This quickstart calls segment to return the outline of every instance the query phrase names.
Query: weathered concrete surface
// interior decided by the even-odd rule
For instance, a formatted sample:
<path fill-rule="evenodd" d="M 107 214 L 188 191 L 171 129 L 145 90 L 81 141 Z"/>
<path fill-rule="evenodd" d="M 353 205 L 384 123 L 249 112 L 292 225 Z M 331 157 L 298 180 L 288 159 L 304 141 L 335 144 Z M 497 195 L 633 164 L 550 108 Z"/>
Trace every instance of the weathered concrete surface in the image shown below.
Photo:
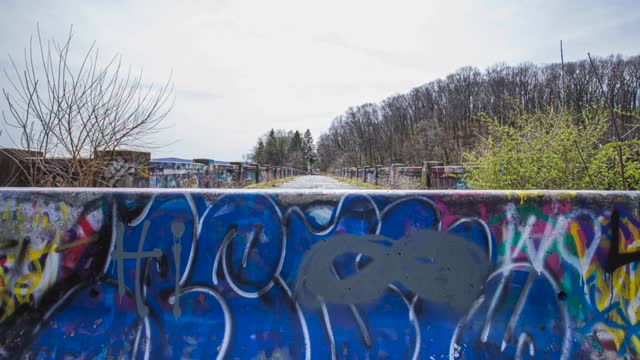
<path fill-rule="evenodd" d="M 0 358 L 270 359 L 522 359 L 638 358 L 640 354 L 640 288 L 637 275 L 640 262 L 640 192 L 546 192 L 308 191 L 245 191 L 161 190 L 129 191 L 26 189 L 0 191 Z"/>
<path fill-rule="evenodd" d="M 358 189 L 359 187 L 349 184 L 343 183 L 332 178 L 326 176 L 314 175 L 308 175 L 299 177 L 294 180 L 279 186 L 279 188 L 288 189 L 306 189 L 325 190 L 348 189 Z"/>

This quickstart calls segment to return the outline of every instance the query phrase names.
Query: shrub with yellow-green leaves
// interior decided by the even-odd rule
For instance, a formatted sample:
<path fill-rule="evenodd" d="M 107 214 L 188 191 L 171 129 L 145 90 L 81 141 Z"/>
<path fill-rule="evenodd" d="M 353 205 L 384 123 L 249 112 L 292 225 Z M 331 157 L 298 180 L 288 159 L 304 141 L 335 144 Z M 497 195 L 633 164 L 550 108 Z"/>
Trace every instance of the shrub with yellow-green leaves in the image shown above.
<path fill-rule="evenodd" d="M 609 190 L 622 189 L 618 146 L 622 149 L 625 168 L 625 177 L 628 189 L 637 189 L 640 185 L 640 141 L 633 140 L 616 143 L 606 141 L 605 135 L 610 124 L 609 113 L 601 109 L 590 109 L 579 114 L 563 111 L 549 110 L 532 114 L 514 113 L 504 125 L 484 115 L 482 119 L 487 125 L 487 133 L 475 152 L 465 154 L 466 166 L 474 166 L 473 171 L 468 174 L 466 178 L 474 189 L 588 189 Z"/>

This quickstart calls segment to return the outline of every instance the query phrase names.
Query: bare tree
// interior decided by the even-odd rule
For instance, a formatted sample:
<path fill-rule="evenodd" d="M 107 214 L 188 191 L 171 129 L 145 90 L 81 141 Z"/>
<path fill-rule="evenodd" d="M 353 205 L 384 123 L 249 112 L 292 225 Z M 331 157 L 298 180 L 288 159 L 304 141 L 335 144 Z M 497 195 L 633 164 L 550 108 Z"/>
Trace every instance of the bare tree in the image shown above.
<path fill-rule="evenodd" d="M 10 152 L 19 166 L 25 182 L 30 186 L 106 186 L 105 173 L 111 165 L 115 151 L 126 148 L 136 150 L 148 149 L 153 145 L 148 139 L 160 129 L 160 124 L 173 106 L 173 86 L 170 80 L 158 86 L 142 83 L 142 71 L 135 73 L 123 67 L 120 56 L 116 55 L 102 65 L 99 60 L 99 52 L 94 42 L 82 58 L 73 59 L 70 45 L 73 38 L 73 28 L 63 42 L 52 40 L 44 41 L 38 27 L 37 38 L 31 38 L 21 66 L 11 57 L 11 71 L 3 69 L 11 87 L 2 90 L 9 111 L 2 113 L 6 131 L 15 146 L 26 151 Z"/>
<path fill-rule="evenodd" d="M 556 111 L 569 110 L 575 115 L 576 121 L 582 121 L 580 114 L 604 103 L 615 111 L 620 137 L 615 136 L 615 126 L 607 130 L 611 141 L 639 141 L 640 134 L 640 56 L 629 57 L 611 56 L 564 63 L 539 65 L 528 63 L 515 65 L 497 64 L 482 71 L 472 67 L 464 67 L 445 77 L 414 88 L 406 94 L 395 94 L 379 102 L 350 107 L 334 119 L 326 134 L 318 139 L 319 162 L 323 169 L 384 164 L 396 162 L 419 164 L 424 160 L 435 160 L 456 164 L 464 158 L 464 154 L 475 150 L 488 129 L 486 123 L 478 120 L 483 113 L 505 126 L 514 119 L 514 115 L 533 114 L 550 110 Z"/>

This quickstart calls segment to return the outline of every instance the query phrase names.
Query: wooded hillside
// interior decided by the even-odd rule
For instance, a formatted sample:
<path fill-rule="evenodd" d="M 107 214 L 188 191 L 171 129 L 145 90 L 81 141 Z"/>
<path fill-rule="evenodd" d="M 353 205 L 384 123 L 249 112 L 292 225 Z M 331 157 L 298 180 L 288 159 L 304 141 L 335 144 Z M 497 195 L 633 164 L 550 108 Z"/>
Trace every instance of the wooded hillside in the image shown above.
<path fill-rule="evenodd" d="M 317 144 L 318 166 L 322 171 L 332 168 L 396 163 L 421 164 L 423 160 L 439 160 L 447 164 L 461 164 L 464 152 L 473 152 L 479 145 L 479 139 L 487 133 L 487 122 L 480 120 L 479 113 L 507 126 L 514 116 L 545 111 L 579 114 L 592 107 L 614 110 L 619 124 L 619 135 L 624 140 L 640 139 L 637 114 L 640 104 L 640 56 L 625 58 L 619 55 L 571 62 L 540 65 L 526 63 L 515 66 L 499 64 L 482 71 L 474 67 L 464 67 L 443 79 L 439 79 L 413 89 L 407 93 L 391 96 L 378 103 L 369 103 L 351 107 L 334 119 L 329 129 L 320 136 Z M 613 126 L 608 126 L 604 138 L 608 141 L 616 140 Z M 580 122 L 578 115 L 575 121 Z"/>

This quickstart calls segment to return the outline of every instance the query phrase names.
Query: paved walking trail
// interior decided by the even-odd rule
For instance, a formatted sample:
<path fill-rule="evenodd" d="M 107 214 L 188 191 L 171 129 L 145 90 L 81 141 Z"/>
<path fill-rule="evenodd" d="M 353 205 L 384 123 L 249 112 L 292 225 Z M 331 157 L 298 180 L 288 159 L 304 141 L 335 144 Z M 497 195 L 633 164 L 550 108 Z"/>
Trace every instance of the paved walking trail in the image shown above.
<path fill-rule="evenodd" d="M 292 181 L 286 183 L 279 186 L 279 188 L 288 189 L 315 189 L 322 190 L 345 189 L 360 189 L 360 187 L 353 185 L 340 182 L 332 178 L 326 176 L 314 175 L 308 175 L 306 176 L 299 177 Z"/>

